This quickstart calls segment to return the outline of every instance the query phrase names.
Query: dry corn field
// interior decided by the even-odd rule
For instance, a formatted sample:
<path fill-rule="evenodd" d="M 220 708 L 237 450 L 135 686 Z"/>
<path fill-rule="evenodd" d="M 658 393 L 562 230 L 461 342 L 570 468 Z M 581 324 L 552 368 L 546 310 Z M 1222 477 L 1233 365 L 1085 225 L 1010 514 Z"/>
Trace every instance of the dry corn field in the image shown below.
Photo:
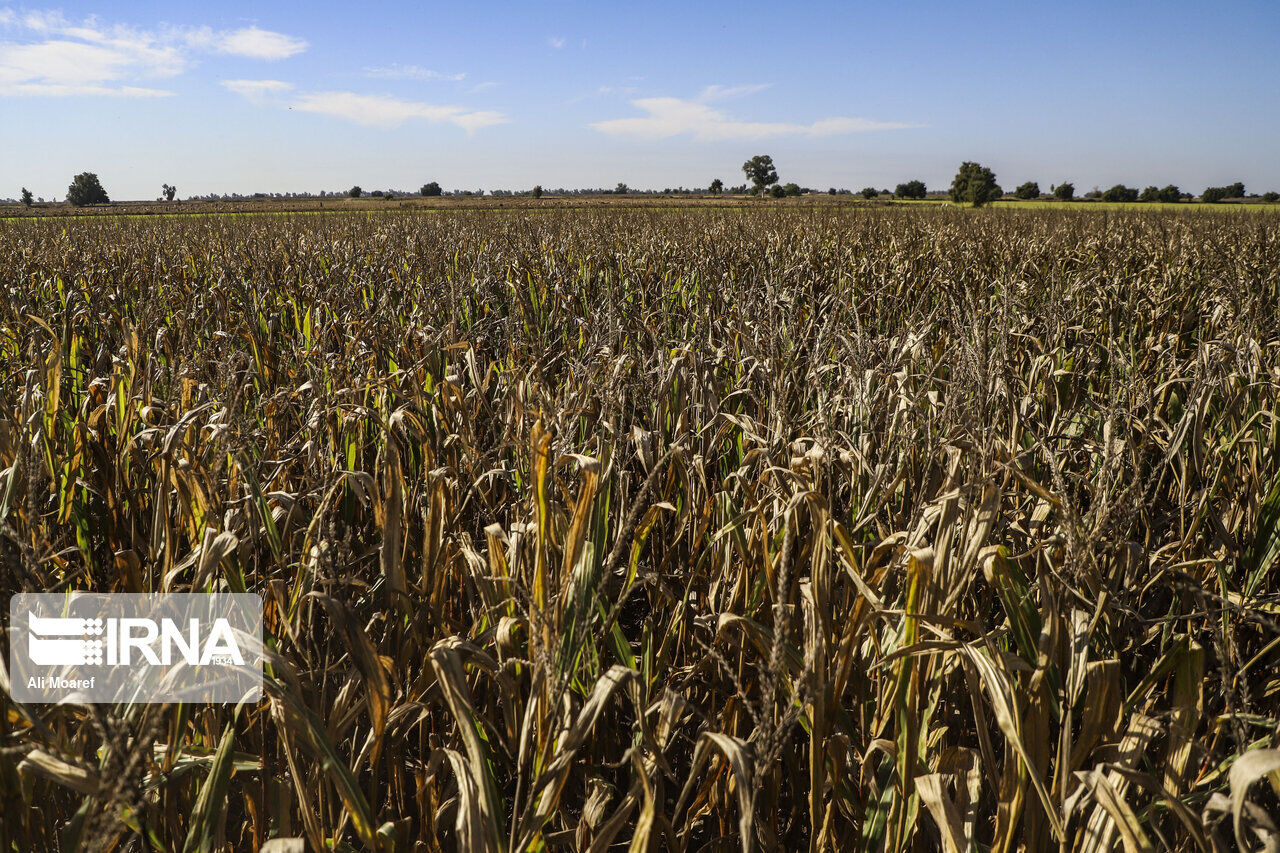
<path fill-rule="evenodd" d="M 0 223 L 0 591 L 250 591 L 264 596 L 269 659 L 263 702 L 251 705 L 20 706 L 0 680 L 0 848 L 6 851 L 441 850 L 1224 851 L 1280 848 L 1280 218 L 1231 214 L 768 209 L 613 210 L 89 219 Z"/>

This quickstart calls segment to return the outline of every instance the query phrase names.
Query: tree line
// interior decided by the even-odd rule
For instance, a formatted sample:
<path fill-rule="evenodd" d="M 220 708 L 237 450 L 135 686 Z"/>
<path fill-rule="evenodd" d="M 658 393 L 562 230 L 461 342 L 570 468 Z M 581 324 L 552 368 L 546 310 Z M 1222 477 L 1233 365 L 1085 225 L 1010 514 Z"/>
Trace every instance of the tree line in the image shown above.
<path fill-rule="evenodd" d="M 705 192 L 715 196 L 726 193 L 774 197 L 798 196 L 817 192 L 792 182 L 781 183 L 772 156 L 755 155 L 743 164 L 742 169 L 748 183 L 726 188 L 723 180 L 717 177 L 710 182 Z M 1006 195 L 991 169 L 973 161 L 965 161 L 960 166 L 946 195 L 950 202 L 980 207 Z M 1084 194 L 1082 198 L 1110 202 L 1153 202 L 1172 203 L 1193 201 L 1196 197 L 1172 184 L 1163 187 L 1149 186 L 1142 190 L 1117 183 L 1105 191 L 1097 189 Z M 110 199 L 96 173 L 84 172 L 74 177 L 67 190 L 67 202 L 74 206 L 110 203 Z M 1068 181 L 1052 184 L 1047 195 L 1035 180 L 1019 184 L 1013 193 L 1016 199 L 1030 200 L 1048 197 L 1060 201 L 1075 200 L 1075 185 Z M 912 200 L 926 199 L 928 191 L 924 181 L 914 179 L 898 184 L 893 191 L 866 186 L 858 193 L 867 200 L 883 196 Z M 1206 188 L 1199 197 L 1202 203 L 1220 203 L 1247 197 L 1242 181 L 1223 186 Z M 553 194 L 628 194 L 636 192 L 620 181 L 614 189 L 573 190 L 557 189 Z M 528 191 L 492 190 L 490 196 L 528 195 L 539 199 L 545 192 L 540 184 Z M 421 186 L 416 194 L 424 197 L 438 197 L 446 194 L 438 182 L 432 181 Z M 176 199 L 177 187 L 164 183 L 159 200 L 171 202 Z M 1270 204 L 1280 201 L 1280 193 L 1269 191 L 1249 196 Z M 374 190 L 368 196 L 389 200 L 397 198 L 396 191 Z M 29 208 L 35 201 L 32 192 L 24 186 L 21 191 L 21 203 Z M 345 192 L 347 197 L 360 198 L 367 193 L 357 184 Z M 486 191 L 455 190 L 447 195 L 484 196 Z M 662 193 L 703 193 L 700 189 L 666 189 Z M 832 187 L 826 191 L 831 195 L 852 193 Z M 255 193 L 252 197 L 270 197 L 265 193 Z"/>
<path fill-rule="evenodd" d="M 965 161 L 960 166 L 947 193 L 949 201 L 980 207 L 1005 195 L 991 169 L 973 161 Z M 1192 201 L 1195 197 L 1172 184 L 1163 187 L 1149 186 L 1142 190 L 1119 184 L 1105 190 L 1095 190 L 1084 194 L 1083 198 L 1114 202 L 1162 202 L 1169 203 Z M 770 155 L 756 155 L 744 163 L 742 169 L 751 184 L 750 194 L 775 196 L 798 195 L 809 191 L 801 190 L 794 184 L 780 185 L 777 170 Z M 1203 203 L 1216 203 L 1246 197 L 1244 183 L 1237 182 L 1223 187 L 1207 187 L 1200 197 Z M 896 198 L 915 200 L 927 198 L 928 193 L 925 182 L 915 179 L 898 184 L 891 195 Z M 1076 191 L 1073 182 L 1066 181 L 1050 186 L 1048 196 L 1060 201 L 1073 201 Z M 1016 199 L 1029 200 L 1045 197 L 1038 182 L 1028 181 L 1018 186 L 1013 194 Z M 890 195 L 889 191 L 866 187 L 860 193 L 864 198 L 871 199 L 881 195 Z M 1256 197 L 1269 204 L 1280 200 L 1280 193 L 1272 191 Z M 717 193 L 724 184 L 717 178 L 712 182 L 710 192 Z"/>

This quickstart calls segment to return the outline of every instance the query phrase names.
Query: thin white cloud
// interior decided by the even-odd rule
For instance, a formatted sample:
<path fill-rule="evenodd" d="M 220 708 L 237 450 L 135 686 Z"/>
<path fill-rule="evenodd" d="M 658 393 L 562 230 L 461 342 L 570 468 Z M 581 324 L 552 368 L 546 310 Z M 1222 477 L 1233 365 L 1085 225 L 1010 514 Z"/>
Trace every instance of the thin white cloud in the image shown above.
<path fill-rule="evenodd" d="M 622 97 L 633 96 L 639 92 L 638 87 L 629 86 L 601 85 L 591 92 L 578 95 L 569 99 L 566 103 L 575 104 L 596 97 Z"/>
<path fill-rule="evenodd" d="M 881 131 L 919 128 L 925 126 L 917 123 L 885 122 L 861 118 L 841 117 L 833 117 L 816 121 L 807 126 L 810 135 L 819 137 Z"/>
<path fill-rule="evenodd" d="M 557 50 L 563 49 L 567 42 L 565 38 L 561 36 L 548 37 L 548 45 Z"/>
<path fill-rule="evenodd" d="M 365 126 L 392 129 L 411 119 L 422 119 L 434 123 L 450 123 L 471 133 L 482 128 L 508 122 L 507 116 L 499 112 L 488 110 L 473 110 L 463 107 L 404 100 L 386 95 L 371 95 L 339 91 L 328 91 L 304 94 L 294 101 L 293 108 L 302 111 L 331 116 Z"/>
<path fill-rule="evenodd" d="M 802 136 L 817 137 L 909 128 L 920 125 L 846 117 L 830 117 L 807 124 L 781 122 L 755 122 L 738 120 L 699 101 L 668 97 L 634 99 L 631 104 L 644 112 L 643 116 L 602 121 L 589 125 L 594 129 L 607 134 L 646 140 L 659 140 L 687 134 L 697 141 L 710 142 L 754 139 L 783 136 Z"/>
<path fill-rule="evenodd" d="M 221 81 L 221 85 L 231 91 L 242 96 L 251 101 L 259 104 L 267 102 L 271 97 L 292 90 L 293 85 L 287 82 L 275 80 L 242 80 L 227 80 Z"/>
<path fill-rule="evenodd" d="M 0 11 L 0 26 L 10 26 L 17 22 L 17 17 L 13 10 L 6 8 L 2 8 Z"/>
<path fill-rule="evenodd" d="M 103 97 L 148 98 L 169 97 L 175 95 L 173 91 L 144 87 L 126 86 L 112 87 L 108 86 L 41 83 L 29 83 L 10 85 L 0 84 L 0 96 L 29 97 L 65 97 L 82 96 Z"/>
<path fill-rule="evenodd" d="M 25 39 L 0 41 L 0 96 L 58 97 L 75 96 L 155 97 L 173 93 L 144 84 L 151 79 L 174 77 L 186 71 L 199 51 L 233 54 L 262 59 L 276 59 L 295 54 L 307 46 L 303 40 L 253 27 L 230 31 L 214 31 L 208 28 L 162 28 L 153 31 L 118 25 L 107 25 L 92 17 L 74 24 L 58 11 L 34 11 L 18 16 L 7 9 L 1 21 L 9 29 L 18 29 Z"/>
<path fill-rule="evenodd" d="M 406 79 L 426 81 L 442 81 L 461 82 L 466 78 L 466 73 L 445 73 L 413 65 L 406 65 L 397 63 L 386 66 L 365 68 L 363 72 L 366 77 L 377 79 Z"/>
<path fill-rule="evenodd" d="M 771 87 L 770 83 L 733 86 L 725 86 L 716 84 L 705 87 L 700 94 L 698 100 L 706 102 L 731 99 L 743 97 L 760 92 Z"/>
<path fill-rule="evenodd" d="M 494 88 L 500 85 L 497 81 L 483 81 L 472 86 L 465 91 L 469 94 L 474 94 Z"/>
<path fill-rule="evenodd" d="M 269 61 L 284 59 L 302 52 L 309 46 L 305 40 L 276 32 L 260 29 L 255 26 L 229 32 L 221 35 L 217 42 L 217 50 L 222 53 Z"/>
<path fill-rule="evenodd" d="M 181 60 L 171 51 L 153 49 L 143 43 L 128 44 L 121 42 L 105 45 L 57 39 L 34 44 L 0 46 L 0 83 L 10 84 L 39 83 L 66 85 L 84 85 L 117 80 L 129 76 L 172 76 L 181 70 Z"/>
<path fill-rule="evenodd" d="M 29 29 L 40 31 L 48 31 L 62 28 L 70 25 L 61 12 L 54 10 L 37 10 L 24 13 L 22 17 L 22 25 Z"/>
<path fill-rule="evenodd" d="M 174 46 L 160 44 L 148 34 L 125 30 L 105 31 L 74 27 L 58 32 L 57 37 L 30 43 L 0 42 L 0 95 L 41 96 L 97 95 L 136 96 L 154 96 L 159 90 L 131 84 L 141 79 L 174 76 L 185 70 L 186 61 Z"/>

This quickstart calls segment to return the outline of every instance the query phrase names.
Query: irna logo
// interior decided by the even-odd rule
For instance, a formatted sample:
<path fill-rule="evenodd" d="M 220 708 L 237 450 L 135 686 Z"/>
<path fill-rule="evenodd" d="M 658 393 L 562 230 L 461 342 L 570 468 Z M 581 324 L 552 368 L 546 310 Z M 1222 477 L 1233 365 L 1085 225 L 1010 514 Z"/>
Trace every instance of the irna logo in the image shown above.
<path fill-rule="evenodd" d="M 10 668 L 14 699 L 21 702 L 227 702 L 256 701 L 260 693 L 262 667 L 261 598 L 246 594 L 71 594 L 19 594 L 10 601 Z"/>
<path fill-rule="evenodd" d="M 244 658 L 227 618 L 216 618 L 202 639 L 200 619 L 187 619 L 186 633 L 173 619 L 121 618 L 92 618 L 44 617 L 28 614 L 28 648 L 31 661 L 39 665 L 83 665 L 130 666 L 136 661 L 155 666 L 168 666 L 177 659 L 202 666 L 221 664 L 244 665 Z"/>

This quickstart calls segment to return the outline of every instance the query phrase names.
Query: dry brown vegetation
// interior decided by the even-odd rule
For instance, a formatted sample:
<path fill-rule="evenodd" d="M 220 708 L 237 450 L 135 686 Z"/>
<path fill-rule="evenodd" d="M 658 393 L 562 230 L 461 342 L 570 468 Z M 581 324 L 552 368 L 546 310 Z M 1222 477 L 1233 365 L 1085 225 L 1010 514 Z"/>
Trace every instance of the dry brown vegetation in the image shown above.
<path fill-rule="evenodd" d="M 280 837 L 277 849 L 406 850 L 1228 850 L 1276 843 L 1280 718 L 1280 424 L 1280 220 L 1258 216 L 757 209 L 746 211 L 561 211 L 557 213 L 41 221 L 0 226 L 0 590 L 252 590 L 264 595 L 272 660 L 259 706 L 23 707 L 0 695 L 0 850 L 243 850 Z"/>

